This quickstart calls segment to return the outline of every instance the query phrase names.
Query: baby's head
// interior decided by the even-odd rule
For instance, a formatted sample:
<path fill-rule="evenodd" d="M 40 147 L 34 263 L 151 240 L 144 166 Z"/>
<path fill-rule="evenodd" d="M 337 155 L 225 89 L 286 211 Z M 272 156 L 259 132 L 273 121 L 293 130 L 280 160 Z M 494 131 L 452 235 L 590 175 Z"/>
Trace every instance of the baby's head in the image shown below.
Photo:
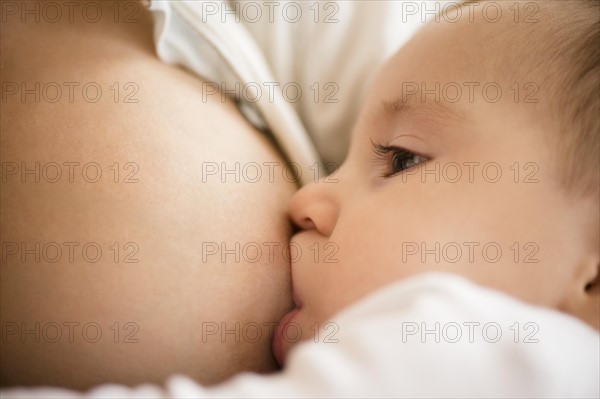
<path fill-rule="evenodd" d="M 302 188 L 292 199 L 291 216 L 301 230 L 291 240 L 309 254 L 291 265 L 297 310 L 292 317 L 309 339 L 313 327 L 376 289 L 418 273 L 436 271 L 460 274 L 479 284 L 505 292 L 527 302 L 568 312 L 598 328 L 600 308 L 598 285 L 600 212 L 598 208 L 600 109 L 599 31 L 600 4 L 596 0 L 524 3 L 504 2 L 464 4 L 461 10 L 448 10 L 437 22 L 431 21 L 381 69 L 354 130 L 351 148 L 345 163 L 331 178 Z M 276 356 L 284 358 L 292 343 L 284 341 Z"/>

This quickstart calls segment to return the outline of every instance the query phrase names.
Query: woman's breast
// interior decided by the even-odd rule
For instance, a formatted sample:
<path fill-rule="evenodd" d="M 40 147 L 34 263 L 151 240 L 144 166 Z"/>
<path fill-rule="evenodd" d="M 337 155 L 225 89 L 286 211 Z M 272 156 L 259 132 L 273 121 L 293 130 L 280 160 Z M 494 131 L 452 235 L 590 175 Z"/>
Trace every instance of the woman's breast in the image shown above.
<path fill-rule="evenodd" d="M 109 17 L 96 23 L 83 20 L 38 23 L 9 17 L 2 27 L 1 193 L 2 277 L 1 283 L 2 341 L 2 385 L 59 385 L 82 389 L 103 382 L 127 383 L 161 382 L 172 373 L 185 373 L 205 383 L 215 383 L 241 370 L 268 371 L 276 368 L 270 349 L 270 334 L 276 321 L 291 306 L 289 273 L 287 201 L 296 188 L 281 156 L 266 137 L 249 125 L 230 101 L 204 94 L 205 83 L 174 67 L 163 64 L 154 55 L 152 47 L 152 23 L 145 9 L 139 8 L 139 21 L 129 24 L 113 21 L 113 2 L 96 2 Z"/>

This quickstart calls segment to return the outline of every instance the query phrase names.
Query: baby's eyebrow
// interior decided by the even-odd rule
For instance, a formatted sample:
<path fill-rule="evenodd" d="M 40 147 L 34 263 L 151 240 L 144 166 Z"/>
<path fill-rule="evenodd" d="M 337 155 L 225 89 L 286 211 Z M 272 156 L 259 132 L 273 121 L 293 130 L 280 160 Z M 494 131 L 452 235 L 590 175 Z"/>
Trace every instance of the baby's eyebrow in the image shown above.
<path fill-rule="evenodd" d="M 465 120 L 466 116 L 459 107 L 451 103 L 438 101 L 431 99 L 422 100 L 417 96 L 404 97 L 391 101 L 382 100 L 382 105 L 384 114 L 395 117 L 406 118 L 417 116 L 423 117 L 429 119 L 444 121 L 451 119 L 455 122 L 461 122 Z"/>

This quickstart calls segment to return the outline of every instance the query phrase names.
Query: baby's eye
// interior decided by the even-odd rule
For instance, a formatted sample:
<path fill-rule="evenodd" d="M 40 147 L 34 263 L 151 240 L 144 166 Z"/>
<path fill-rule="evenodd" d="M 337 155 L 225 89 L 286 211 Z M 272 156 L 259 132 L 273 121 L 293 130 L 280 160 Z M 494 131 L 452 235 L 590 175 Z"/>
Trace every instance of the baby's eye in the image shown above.
<path fill-rule="evenodd" d="M 429 158 L 404 148 L 391 146 L 385 146 L 373 143 L 373 149 L 378 159 L 382 161 L 384 168 L 384 173 L 382 173 L 382 177 L 388 178 L 414 167 L 429 160 Z"/>

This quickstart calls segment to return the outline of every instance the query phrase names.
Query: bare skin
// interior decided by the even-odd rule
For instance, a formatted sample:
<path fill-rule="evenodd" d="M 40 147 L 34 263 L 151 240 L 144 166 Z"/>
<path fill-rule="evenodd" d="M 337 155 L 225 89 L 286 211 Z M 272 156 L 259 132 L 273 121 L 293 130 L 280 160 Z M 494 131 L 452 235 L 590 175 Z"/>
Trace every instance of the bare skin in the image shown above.
<path fill-rule="evenodd" d="M 146 382 L 162 383 L 169 374 L 184 373 L 205 384 L 216 383 L 242 370 L 265 372 L 277 369 L 270 350 L 270 327 L 291 307 L 289 266 L 280 249 L 288 243 L 290 227 L 284 211 L 296 186 L 275 172 L 273 182 L 247 183 L 214 179 L 202 182 L 202 163 L 284 162 L 268 139 L 249 125 L 232 104 L 215 97 L 203 101 L 201 80 L 158 60 L 153 49 L 151 15 L 140 6 L 137 24 L 113 23 L 111 2 L 100 2 L 107 17 L 96 23 L 87 23 L 77 16 L 73 24 L 64 16 L 59 23 L 22 23 L 17 15 L 2 24 L 2 82 L 26 82 L 30 89 L 36 83 L 57 82 L 63 86 L 63 98 L 55 103 L 14 95 L 1 102 L 1 162 L 25 163 L 29 169 L 49 163 L 80 162 L 70 183 L 66 166 L 58 183 L 34 182 L 34 175 L 6 175 L 1 184 L 1 241 L 28 245 L 58 243 L 64 252 L 56 263 L 46 261 L 56 253 L 40 253 L 39 264 L 32 255 L 13 254 L 3 246 L 1 270 L 2 357 L 0 363 L 1 385 L 51 385 L 82 389 L 104 382 L 131 384 Z M 230 249 L 237 243 L 278 243 L 272 260 L 263 255 L 259 262 L 203 254 L 203 244 L 225 242 Z M 257 343 L 233 334 L 205 336 L 206 326 L 223 326 L 231 331 L 255 323 L 263 327 Z M 82 100 L 81 89 L 86 82 L 95 82 L 104 90 L 101 100 L 95 103 Z M 82 179 L 82 165 L 93 162 L 102 166 L 103 177 L 94 184 Z M 81 249 L 88 242 L 96 242 L 103 252 L 96 263 L 85 260 Z M 67 100 L 68 91 L 62 82 L 80 82 L 73 103 Z M 39 321 L 39 336 L 10 332 L 15 325 L 32 330 Z M 123 103 L 124 96 L 134 91 L 126 83 L 135 82 L 137 103 Z M 94 343 L 96 329 L 81 330 L 88 323 L 98 323 L 103 335 Z M 62 327 L 62 338 L 53 344 L 54 332 L 52 322 Z M 116 103 L 110 86 L 119 81 L 120 99 Z M 66 242 L 74 242 L 74 260 L 70 262 Z M 118 184 L 110 166 L 119 163 Z M 127 175 L 138 183 L 123 183 Z M 115 258 L 114 242 L 119 248 L 118 262 Z M 75 333 L 70 343 L 69 324 Z M 125 264 L 125 256 L 138 262 Z"/>

